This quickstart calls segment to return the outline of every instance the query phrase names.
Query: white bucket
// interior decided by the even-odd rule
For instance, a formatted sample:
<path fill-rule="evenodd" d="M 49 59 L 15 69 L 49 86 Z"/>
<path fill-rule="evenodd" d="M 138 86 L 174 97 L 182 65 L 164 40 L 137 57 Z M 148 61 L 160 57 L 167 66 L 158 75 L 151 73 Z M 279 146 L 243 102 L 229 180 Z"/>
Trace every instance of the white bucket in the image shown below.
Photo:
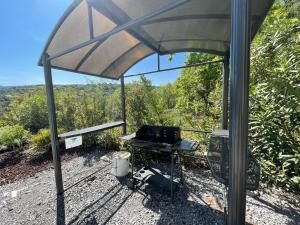
<path fill-rule="evenodd" d="M 128 174 L 129 170 L 129 159 L 131 154 L 128 152 L 124 151 L 120 151 L 113 154 L 112 159 L 112 167 L 111 172 L 114 176 L 119 177 L 125 176 Z"/>

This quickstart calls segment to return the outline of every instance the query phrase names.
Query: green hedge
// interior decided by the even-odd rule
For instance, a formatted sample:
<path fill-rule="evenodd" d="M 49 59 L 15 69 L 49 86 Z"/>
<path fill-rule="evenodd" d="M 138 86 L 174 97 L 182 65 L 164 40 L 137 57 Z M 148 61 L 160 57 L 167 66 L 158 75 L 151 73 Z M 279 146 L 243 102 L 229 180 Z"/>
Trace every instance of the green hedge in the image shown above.
<path fill-rule="evenodd" d="M 30 135 L 28 131 L 24 129 L 24 127 L 20 125 L 15 125 L 13 126 L 4 126 L 0 128 L 0 150 L 2 150 L 11 149 L 15 147 L 19 147 L 27 142 L 28 139 Z"/>

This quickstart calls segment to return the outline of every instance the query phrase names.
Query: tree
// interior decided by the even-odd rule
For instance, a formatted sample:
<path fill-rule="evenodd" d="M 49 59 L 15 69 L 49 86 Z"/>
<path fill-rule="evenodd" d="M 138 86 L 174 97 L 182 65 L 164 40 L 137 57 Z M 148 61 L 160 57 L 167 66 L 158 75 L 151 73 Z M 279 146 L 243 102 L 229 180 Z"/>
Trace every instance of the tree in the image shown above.
<path fill-rule="evenodd" d="M 36 90 L 26 93 L 15 98 L 11 103 L 8 108 L 4 116 L 6 120 L 10 121 L 14 124 L 20 124 L 24 126 L 24 127 L 32 132 L 36 132 L 40 129 L 48 127 L 47 106 L 46 100 L 45 93 L 43 88 L 37 88 Z"/>
<path fill-rule="evenodd" d="M 295 1 L 286 1 L 285 3 L 281 2 L 277 2 L 273 7 L 252 45 L 251 72 L 250 130 L 251 140 L 255 153 L 260 161 L 263 169 L 262 179 L 269 184 L 274 184 L 282 186 L 289 189 L 292 187 L 300 190 L 300 137 L 300 76 L 299 72 L 300 64 L 299 25 L 299 15 L 292 12 L 300 4 Z"/>
<path fill-rule="evenodd" d="M 211 130 L 220 125 L 221 105 L 221 89 L 222 81 L 221 65 L 204 65 L 206 66 L 187 68 L 183 69 L 180 77 L 176 80 L 175 85 L 177 96 L 176 108 L 184 115 L 185 122 L 190 126 L 197 128 Z M 187 65 L 207 61 L 212 61 L 219 58 L 218 57 L 202 53 L 192 53 L 187 56 L 186 63 Z"/>
<path fill-rule="evenodd" d="M 89 84 L 87 88 L 84 90 L 77 93 L 76 106 L 75 114 L 76 112 L 75 126 L 77 129 L 80 128 L 84 128 L 101 124 L 106 122 L 107 121 L 106 114 L 106 105 L 107 103 L 105 93 L 102 85 L 100 84 Z"/>

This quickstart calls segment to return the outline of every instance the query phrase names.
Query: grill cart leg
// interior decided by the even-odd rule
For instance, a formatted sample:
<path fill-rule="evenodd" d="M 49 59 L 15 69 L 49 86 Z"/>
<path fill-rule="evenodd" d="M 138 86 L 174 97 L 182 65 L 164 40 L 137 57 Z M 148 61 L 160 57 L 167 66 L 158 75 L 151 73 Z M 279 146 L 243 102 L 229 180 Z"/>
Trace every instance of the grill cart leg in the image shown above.
<path fill-rule="evenodd" d="M 174 155 L 172 152 L 171 157 L 171 202 L 173 205 L 173 177 L 174 173 L 173 175 L 174 170 L 173 172 L 174 168 Z"/>
<path fill-rule="evenodd" d="M 181 184 L 185 183 L 183 181 L 183 169 L 182 162 L 182 158 L 180 154 L 178 154 L 178 157 L 180 165 L 180 180 Z"/>
<path fill-rule="evenodd" d="M 150 165 L 147 153 L 145 152 L 147 151 L 143 151 L 143 155 L 144 159 L 143 158 L 144 162 L 144 165 L 147 167 L 151 166 Z"/>
<path fill-rule="evenodd" d="M 128 186 L 133 189 L 135 189 L 135 182 L 136 184 L 134 177 L 134 168 L 133 170 L 134 166 L 134 147 L 130 146 L 131 152 L 131 178 L 130 180 L 132 181 L 128 182 Z"/>
<path fill-rule="evenodd" d="M 228 193 L 227 195 L 228 189 L 226 185 L 223 190 L 223 194 L 224 208 L 224 217 L 225 223 L 223 224 L 228 225 L 227 216 L 228 198 L 227 200 L 228 196 Z"/>
<path fill-rule="evenodd" d="M 131 149 L 131 175 L 133 180 L 133 166 L 134 160 L 133 162 L 134 155 L 134 151 L 132 146 L 130 147 Z"/>

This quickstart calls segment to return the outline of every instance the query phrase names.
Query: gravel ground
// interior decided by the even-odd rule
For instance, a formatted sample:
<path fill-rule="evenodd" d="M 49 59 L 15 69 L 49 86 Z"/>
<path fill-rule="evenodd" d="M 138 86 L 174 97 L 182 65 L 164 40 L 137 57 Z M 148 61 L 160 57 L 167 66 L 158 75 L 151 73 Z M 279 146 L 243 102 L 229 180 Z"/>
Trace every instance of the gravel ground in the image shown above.
<path fill-rule="evenodd" d="M 107 160 L 111 154 L 103 155 L 96 151 L 64 163 L 62 167 L 64 179 L 65 193 L 63 198 L 57 199 L 55 194 L 54 175 L 53 169 L 41 172 L 32 177 L 9 184 L 0 186 L 0 213 L 1 217 L 0 224 L 6 225 L 37 224 L 52 225 L 56 223 L 56 206 L 60 215 L 65 211 L 65 224 L 95 224 L 123 225 L 136 224 L 140 225 L 157 224 L 163 225 L 174 224 L 178 225 L 185 224 L 202 224 L 209 225 L 224 224 L 222 211 L 220 207 L 222 196 L 222 187 L 212 179 L 208 171 L 198 170 L 184 170 L 185 183 L 175 195 L 174 204 L 170 204 L 170 195 L 149 185 L 144 185 L 136 191 L 132 191 L 125 185 L 125 181 L 119 180 L 110 174 L 110 164 Z M 255 195 L 247 196 L 247 220 L 250 224 L 277 225 L 293 225 L 300 224 L 300 212 L 286 201 L 280 199 L 270 189 Z M 165 164 L 160 166 L 164 168 Z"/>

